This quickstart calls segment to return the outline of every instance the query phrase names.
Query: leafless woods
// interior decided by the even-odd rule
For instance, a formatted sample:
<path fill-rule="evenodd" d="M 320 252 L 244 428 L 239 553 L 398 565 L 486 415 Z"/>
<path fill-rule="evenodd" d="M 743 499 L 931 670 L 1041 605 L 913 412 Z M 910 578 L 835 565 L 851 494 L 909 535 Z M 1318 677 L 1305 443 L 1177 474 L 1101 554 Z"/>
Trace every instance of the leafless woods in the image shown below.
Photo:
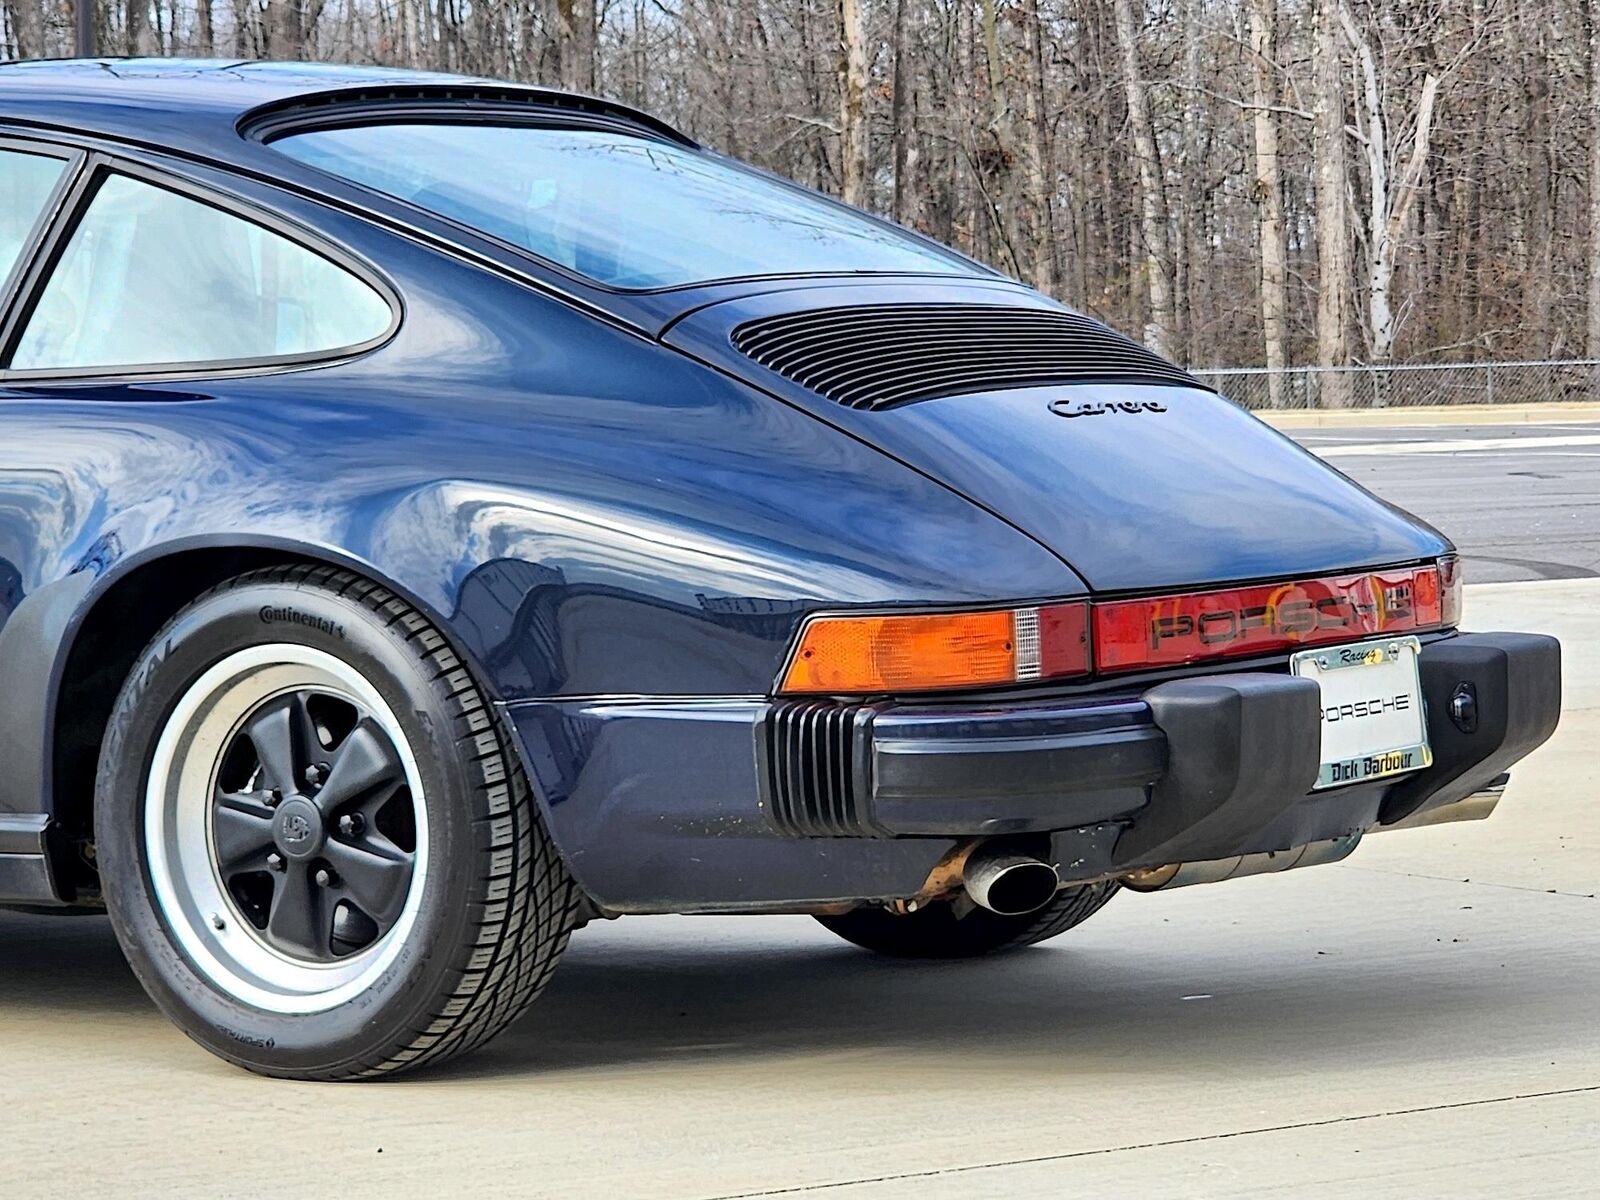
<path fill-rule="evenodd" d="M 415 65 L 539 81 L 611 95 L 662 114 L 707 143 L 929 232 L 1196 365 L 1345 363 L 1600 354 L 1600 0 L 744 0 L 128 0 L 99 7 L 99 45 L 109 52 L 332 59 Z M 70 52 L 71 0 L 3 0 L 5 50 L 22 57 Z"/>

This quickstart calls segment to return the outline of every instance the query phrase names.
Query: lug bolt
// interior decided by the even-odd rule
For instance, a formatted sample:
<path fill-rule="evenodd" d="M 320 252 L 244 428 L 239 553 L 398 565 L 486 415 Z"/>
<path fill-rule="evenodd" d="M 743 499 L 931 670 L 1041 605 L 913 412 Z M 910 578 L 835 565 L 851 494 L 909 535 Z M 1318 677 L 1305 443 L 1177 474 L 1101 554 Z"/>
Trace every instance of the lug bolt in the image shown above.
<path fill-rule="evenodd" d="M 347 814 L 340 817 L 338 824 L 339 831 L 346 837 L 357 837 L 364 831 L 365 825 L 364 818 L 359 814 Z"/>
<path fill-rule="evenodd" d="M 283 857 L 276 852 L 272 852 L 267 855 L 266 861 L 269 869 L 276 872 L 284 870 L 285 864 Z"/>
<path fill-rule="evenodd" d="M 319 868 L 314 875 L 314 881 L 318 887 L 327 888 L 334 886 L 337 881 L 336 877 L 333 872 L 326 868 Z"/>
<path fill-rule="evenodd" d="M 304 777 L 307 783 L 312 786 L 320 786 L 327 779 L 329 772 L 328 764 L 314 764 L 307 767 L 304 773 Z"/>
<path fill-rule="evenodd" d="M 274 788 L 269 791 L 267 795 L 266 801 L 269 807 L 275 807 L 282 802 L 282 794 L 281 790 Z"/>

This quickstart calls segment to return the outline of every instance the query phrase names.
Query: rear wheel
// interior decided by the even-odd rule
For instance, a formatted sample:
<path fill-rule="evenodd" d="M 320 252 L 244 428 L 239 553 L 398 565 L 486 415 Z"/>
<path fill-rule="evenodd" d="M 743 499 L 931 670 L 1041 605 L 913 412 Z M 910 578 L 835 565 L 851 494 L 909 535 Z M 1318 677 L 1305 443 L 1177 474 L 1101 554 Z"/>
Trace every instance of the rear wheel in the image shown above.
<path fill-rule="evenodd" d="M 955 903 L 936 903 L 904 916 L 881 908 L 860 908 L 840 915 L 816 917 L 820 923 L 849 942 L 891 957 L 930 959 L 966 958 L 1033 945 L 1061 934 L 1085 921 L 1106 904 L 1119 887 L 1114 881 L 1064 888 L 1044 907 L 1027 914 L 1007 916 L 974 907 L 959 915 Z"/>
<path fill-rule="evenodd" d="M 327 568 L 293 567 L 251 573 L 219 586 L 183 610 L 153 641 L 124 686 L 102 753 L 96 803 L 97 849 L 112 922 L 137 975 L 162 1009 L 196 1041 L 233 1062 L 264 1073 L 307 1079 L 357 1079 L 440 1059 L 479 1044 L 508 1024 L 542 989 L 574 925 L 579 897 L 546 834 L 504 727 L 442 635 L 416 610 L 371 581 Z"/>

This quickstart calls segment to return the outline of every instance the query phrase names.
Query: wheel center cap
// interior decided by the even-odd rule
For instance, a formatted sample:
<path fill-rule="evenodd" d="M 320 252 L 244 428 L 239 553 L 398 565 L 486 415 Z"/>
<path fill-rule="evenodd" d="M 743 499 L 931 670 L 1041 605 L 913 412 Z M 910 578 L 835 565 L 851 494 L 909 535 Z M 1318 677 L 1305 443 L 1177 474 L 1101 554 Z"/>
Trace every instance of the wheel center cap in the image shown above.
<path fill-rule="evenodd" d="M 309 801 L 299 797 L 291 797 L 282 803 L 274 814 L 272 829 L 274 840 L 279 850 L 288 858 L 301 859 L 310 857 L 321 851 L 325 841 L 325 827 L 319 810 Z"/>

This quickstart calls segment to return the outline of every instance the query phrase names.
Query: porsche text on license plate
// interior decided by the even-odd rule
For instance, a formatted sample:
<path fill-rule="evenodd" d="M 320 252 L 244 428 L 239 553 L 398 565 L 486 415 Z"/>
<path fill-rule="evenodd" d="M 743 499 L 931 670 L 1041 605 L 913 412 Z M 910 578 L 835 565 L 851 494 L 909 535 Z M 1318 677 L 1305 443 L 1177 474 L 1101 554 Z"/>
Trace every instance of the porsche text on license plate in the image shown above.
<path fill-rule="evenodd" d="M 1419 642 L 1415 637 L 1400 637 L 1306 651 L 1294 655 L 1290 664 L 1295 674 L 1316 680 L 1321 688 L 1321 767 L 1316 789 L 1338 786 L 1425 768 L 1431 764 L 1418 670 Z"/>

